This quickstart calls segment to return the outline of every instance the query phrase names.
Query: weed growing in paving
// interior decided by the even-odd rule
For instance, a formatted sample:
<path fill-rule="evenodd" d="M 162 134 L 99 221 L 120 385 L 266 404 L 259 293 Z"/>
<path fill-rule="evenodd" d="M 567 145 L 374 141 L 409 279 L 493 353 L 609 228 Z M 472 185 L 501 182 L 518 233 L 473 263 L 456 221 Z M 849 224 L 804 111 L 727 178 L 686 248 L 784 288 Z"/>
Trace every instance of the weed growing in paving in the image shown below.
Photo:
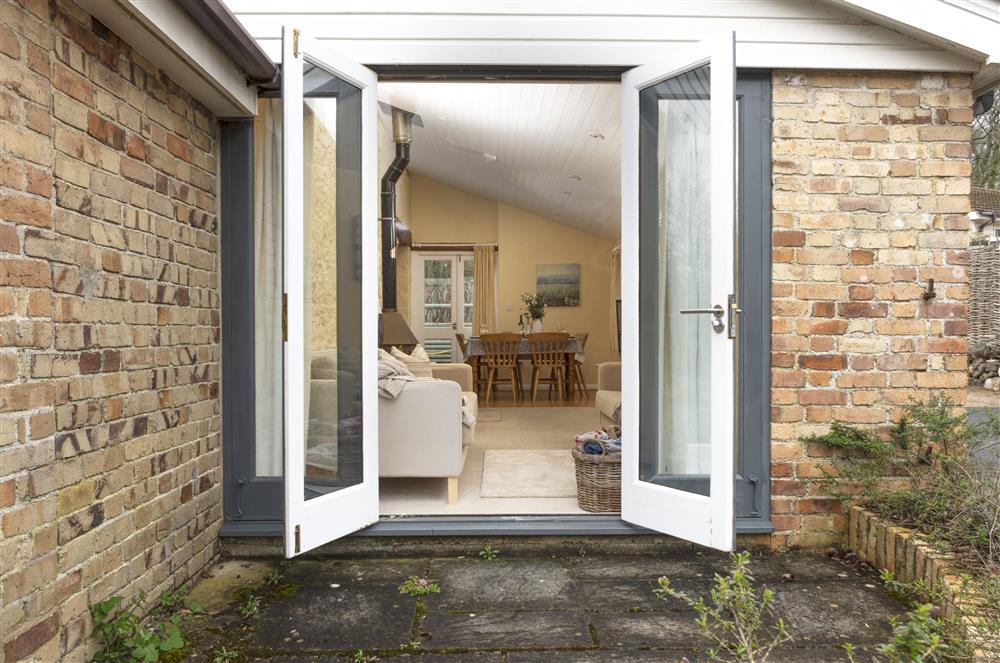
<path fill-rule="evenodd" d="M 209 659 L 210 663 L 233 663 L 239 660 L 240 656 L 239 652 L 228 648 L 224 646 L 219 646 L 211 651 L 209 654 Z"/>
<path fill-rule="evenodd" d="M 900 618 L 889 618 L 893 631 L 889 641 L 876 648 L 889 663 L 902 663 L 912 661 L 920 663 L 942 663 L 953 660 L 971 660 L 972 648 L 965 642 L 962 625 L 954 618 L 944 617 L 934 604 L 942 605 L 947 599 L 941 590 L 926 587 L 922 582 L 904 583 L 895 580 L 891 571 L 883 571 L 881 576 L 888 592 L 911 608 Z M 854 646 L 848 643 L 843 646 L 850 660 L 854 661 Z M 931 602 L 924 602 L 921 597 L 930 597 Z"/>
<path fill-rule="evenodd" d="M 120 663 L 129 662 L 154 663 L 160 659 L 161 654 L 181 650 L 185 643 L 179 627 L 185 617 L 201 610 L 200 606 L 187 601 L 185 593 L 165 593 L 161 600 L 151 612 L 149 623 L 144 623 L 145 594 L 141 591 L 137 596 L 127 601 L 121 596 L 115 596 L 88 606 L 95 625 L 91 634 L 102 647 L 92 660 L 96 663 Z"/>
<path fill-rule="evenodd" d="M 731 554 L 731 568 L 726 575 L 716 574 L 708 602 L 704 597 L 694 598 L 672 587 L 668 577 L 658 579 L 659 589 L 654 590 L 660 599 L 677 598 L 690 606 L 697 613 L 696 622 L 700 630 L 716 644 L 708 652 L 714 660 L 731 661 L 742 663 L 763 663 L 777 646 L 792 639 L 783 619 L 776 613 L 774 592 L 765 586 L 759 592 L 754 586 L 755 579 L 749 567 L 750 552 Z"/>
<path fill-rule="evenodd" d="M 501 551 L 493 548 L 487 544 L 482 549 L 479 553 L 479 557 L 486 561 L 491 561 L 497 557 L 498 557 Z"/>
<path fill-rule="evenodd" d="M 257 615 L 260 610 L 260 597 L 251 593 L 245 597 L 238 607 L 238 612 L 241 617 L 248 618 Z"/>
<path fill-rule="evenodd" d="M 440 593 L 440 587 L 438 583 L 427 578 L 411 576 L 400 585 L 398 589 L 400 594 L 406 594 L 412 597 L 418 597 L 434 593 Z"/>

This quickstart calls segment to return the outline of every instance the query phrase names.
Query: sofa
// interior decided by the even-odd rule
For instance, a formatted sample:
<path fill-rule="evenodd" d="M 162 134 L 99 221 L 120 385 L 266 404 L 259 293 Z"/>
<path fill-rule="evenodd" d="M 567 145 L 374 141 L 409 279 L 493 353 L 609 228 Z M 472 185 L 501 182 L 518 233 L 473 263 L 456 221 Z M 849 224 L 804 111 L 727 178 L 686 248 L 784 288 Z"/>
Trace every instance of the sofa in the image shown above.
<path fill-rule="evenodd" d="M 605 362 L 598 365 L 598 386 L 595 398 L 595 404 L 600 413 L 602 427 L 614 423 L 613 418 L 615 411 L 621 403 L 621 362 Z"/>
<path fill-rule="evenodd" d="M 468 364 L 431 364 L 435 380 L 409 382 L 395 400 L 379 398 L 379 477 L 442 477 L 448 480 L 448 504 L 455 504 L 458 498 L 458 478 L 462 471 L 469 446 L 474 438 L 474 426 L 470 428 L 463 425 L 463 400 L 474 416 L 478 413 L 477 395 L 473 389 L 472 369 Z"/>

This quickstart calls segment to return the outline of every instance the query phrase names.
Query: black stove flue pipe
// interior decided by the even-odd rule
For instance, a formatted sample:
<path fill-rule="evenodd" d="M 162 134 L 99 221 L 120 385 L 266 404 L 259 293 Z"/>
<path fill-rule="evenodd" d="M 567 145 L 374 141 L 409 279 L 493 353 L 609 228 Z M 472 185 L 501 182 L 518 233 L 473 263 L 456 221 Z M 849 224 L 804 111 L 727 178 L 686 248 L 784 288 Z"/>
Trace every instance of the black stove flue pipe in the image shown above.
<path fill-rule="evenodd" d="M 399 141 L 397 135 L 395 142 L 395 157 L 381 178 L 380 213 L 381 233 L 382 297 L 383 309 L 392 310 L 397 309 L 396 262 L 394 254 L 397 243 L 396 227 L 397 223 L 396 210 L 396 184 L 410 161 L 410 148 L 409 137 L 407 134 L 405 142 Z"/>

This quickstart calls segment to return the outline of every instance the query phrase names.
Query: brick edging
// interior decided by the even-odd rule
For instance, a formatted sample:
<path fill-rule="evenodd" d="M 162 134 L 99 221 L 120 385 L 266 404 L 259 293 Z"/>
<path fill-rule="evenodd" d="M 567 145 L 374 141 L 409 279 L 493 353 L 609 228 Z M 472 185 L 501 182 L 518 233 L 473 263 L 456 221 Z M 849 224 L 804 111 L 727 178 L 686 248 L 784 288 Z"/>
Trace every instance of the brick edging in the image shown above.
<path fill-rule="evenodd" d="M 878 569 L 891 571 L 895 579 L 901 582 L 921 582 L 930 587 L 940 586 L 946 597 L 942 609 L 944 616 L 955 616 L 966 625 L 970 639 L 986 649 L 977 649 L 973 661 L 1000 661 L 1000 634 L 991 634 L 976 626 L 983 620 L 976 616 L 975 600 L 962 587 L 962 576 L 973 576 L 972 572 L 960 565 L 954 557 L 937 549 L 914 530 L 893 524 L 858 505 L 850 505 L 848 509 L 849 525 L 846 546 L 857 554 L 859 559 Z"/>

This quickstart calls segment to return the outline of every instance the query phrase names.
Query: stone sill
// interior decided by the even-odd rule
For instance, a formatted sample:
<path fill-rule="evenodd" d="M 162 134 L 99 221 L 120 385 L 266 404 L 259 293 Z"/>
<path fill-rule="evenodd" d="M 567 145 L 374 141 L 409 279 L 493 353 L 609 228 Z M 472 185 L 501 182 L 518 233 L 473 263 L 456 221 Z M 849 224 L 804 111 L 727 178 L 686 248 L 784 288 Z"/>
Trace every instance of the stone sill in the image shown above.
<path fill-rule="evenodd" d="M 860 506 L 852 505 L 848 507 L 849 523 L 847 547 L 858 555 L 859 559 L 879 570 L 890 570 L 899 582 L 921 582 L 930 587 L 940 586 L 945 595 L 945 604 L 942 608 L 946 616 L 956 616 L 965 624 L 971 640 L 985 647 L 976 651 L 973 662 L 1000 661 L 1000 634 L 991 633 L 977 626 L 983 621 L 976 616 L 975 599 L 962 590 L 962 575 L 973 575 L 957 563 L 953 557 L 935 548 L 915 530 L 892 524 Z"/>

